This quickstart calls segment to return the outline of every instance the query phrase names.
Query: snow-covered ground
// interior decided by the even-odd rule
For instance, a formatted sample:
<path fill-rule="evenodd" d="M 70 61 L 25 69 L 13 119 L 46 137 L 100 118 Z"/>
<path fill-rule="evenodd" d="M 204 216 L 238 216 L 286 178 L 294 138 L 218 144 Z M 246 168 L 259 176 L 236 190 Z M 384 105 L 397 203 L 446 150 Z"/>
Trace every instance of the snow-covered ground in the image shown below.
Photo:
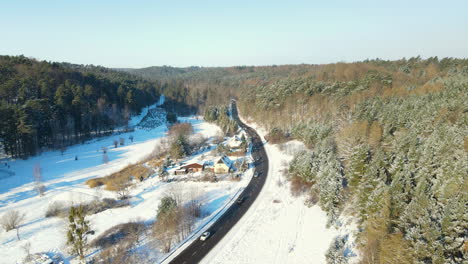
<path fill-rule="evenodd" d="M 297 264 L 306 263 L 325 263 L 325 254 L 334 237 L 341 234 L 349 232 L 346 228 L 335 229 L 326 227 L 327 218 L 325 213 L 318 206 L 308 207 L 304 205 L 304 197 L 293 197 L 290 192 L 284 169 L 287 169 L 287 163 L 292 159 L 294 152 L 304 147 L 302 143 L 294 141 L 285 144 L 281 151 L 277 145 L 265 144 L 270 166 L 267 180 L 260 194 L 252 206 L 243 217 L 208 255 L 203 259 L 202 263 L 279 263 L 293 263 Z M 262 128 L 253 123 L 245 122 L 256 130 L 263 139 L 265 132 Z"/>
<path fill-rule="evenodd" d="M 55 201 L 60 201 L 70 204 L 76 204 L 106 197 L 115 198 L 115 193 L 102 190 L 91 189 L 83 183 L 88 179 L 105 176 L 118 171 L 129 164 L 135 163 L 145 158 L 163 138 L 167 130 L 166 125 L 151 129 L 137 129 L 132 132 L 93 140 L 83 144 L 70 147 L 62 154 L 58 151 L 45 152 L 38 156 L 25 160 L 8 161 L 9 172 L 16 175 L 0 174 L 0 216 L 13 209 L 26 214 L 25 222 L 20 229 L 21 241 L 17 240 L 15 231 L 0 231 L 0 263 L 20 263 L 25 256 L 24 245 L 31 243 L 31 253 L 47 253 L 51 255 L 63 256 L 65 263 L 74 263 L 78 260 L 68 255 L 65 243 L 66 222 L 61 218 L 56 217 L 48 218 L 44 216 L 49 204 Z M 267 182 L 252 207 L 214 249 L 204 258 L 203 263 L 325 263 L 325 253 L 335 235 L 349 234 L 349 228 L 326 228 L 326 215 L 318 206 L 308 207 L 304 206 L 304 197 L 292 197 L 284 172 L 295 151 L 304 147 L 301 142 L 293 141 L 280 148 L 269 144 L 265 145 L 270 162 L 270 168 Z M 90 241 L 112 226 L 135 220 L 151 223 L 155 219 L 157 207 L 161 198 L 171 192 L 177 184 L 185 189 L 197 189 L 201 195 L 202 209 L 204 216 L 196 224 L 194 234 L 185 240 L 189 241 L 195 239 L 222 213 L 224 208 L 235 200 L 236 195 L 247 185 L 252 175 L 252 170 L 248 170 L 240 182 L 219 180 L 217 183 L 189 181 L 163 182 L 157 177 L 151 177 L 131 189 L 130 206 L 111 209 L 88 216 L 92 229 L 96 232 L 89 239 Z M 196 132 L 208 138 L 219 134 L 219 127 L 190 116 L 179 121 L 192 123 Z M 34 190 L 32 171 L 36 163 L 41 165 L 43 182 L 46 187 L 46 194 L 40 198 Z M 162 261 L 167 255 L 153 249 L 148 252 L 148 258 L 156 262 Z M 196 162 L 212 158 L 209 153 L 205 152 L 190 157 L 185 162 Z M 108 147 L 109 163 L 103 164 L 101 147 Z M 114 148 L 112 142 L 125 137 L 126 145 Z M 134 117 L 130 124 L 136 125 L 149 110 L 145 109 L 140 116 Z M 265 131 L 254 124 L 250 124 L 264 137 Z M 183 242 L 173 248 L 180 251 L 187 244 Z M 129 139 L 130 134 L 135 138 L 132 144 Z M 142 246 L 149 245 L 150 241 L 145 241 Z"/>
<path fill-rule="evenodd" d="M 67 204 L 77 204 L 105 197 L 116 198 L 116 193 L 97 188 L 92 189 L 85 185 L 86 179 L 105 176 L 118 171 L 129 164 L 140 161 L 153 151 L 154 147 L 161 142 L 167 130 L 166 124 L 150 130 L 137 129 L 133 132 L 93 140 L 83 144 L 69 147 L 63 155 L 58 151 L 45 152 L 29 159 L 8 161 L 9 171 L 14 172 L 15 176 L 5 176 L 0 179 L 0 216 L 11 210 L 16 210 L 26 215 L 24 223 L 20 229 L 21 240 L 17 240 L 15 231 L 0 231 L 0 263 L 20 263 L 26 254 L 22 247 L 30 242 L 32 254 L 40 252 L 63 256 L 66 263 L 75 263 L 76 259 L 68 255 L 66 247 L 66 223 L 64 219 L 57 217 L 45 218 L 45 213 L 49 205 L 55 201 L 61 201 Z M 221 210 L 225 204 L 230 202 L 235 194 L 246 185 L 252 173 L 250 169 L 242 181 L 194 182 L 161 182 L 158 177 L 151 177 L 130 190 L 130 206 L 110 209 L 87 217 L 95 234 L 88 238 L 90 241 L 112 226 L 134 220 L 153 222 L 160 199 L 171 191 L 175 185 L 183 184 L 184 188 L 196 188 L 201 193 L 202 211 L 205 217 L 199 220 L 197 225 L 202 226 Z M 186 117 L 178 120 L 192 123 L 195 132 L 209 138 L 219 134 L 220 128 L 195 117 Z M 40 164 L 43 182 L 46 187 L 45 195 L 41 197 L 34 191 L 32 171 L 35 164 Z M 112 140 L 126 138 L 126 146 L 113 147 Z M 103 165 L 103 155 L 101 150 L 104 146 L 108 148 L 109 163 Z M 207 153 L 191 156 L 189 161 L 196 161 L 206 157 Z M 164 258 L 164 254 L 153 251 L 155 261 Z M 146 113 L 147 109 L 131 123 L 136 125 Z M 131 134 L 135 138 L 132 144 L 128 138 Z"/>

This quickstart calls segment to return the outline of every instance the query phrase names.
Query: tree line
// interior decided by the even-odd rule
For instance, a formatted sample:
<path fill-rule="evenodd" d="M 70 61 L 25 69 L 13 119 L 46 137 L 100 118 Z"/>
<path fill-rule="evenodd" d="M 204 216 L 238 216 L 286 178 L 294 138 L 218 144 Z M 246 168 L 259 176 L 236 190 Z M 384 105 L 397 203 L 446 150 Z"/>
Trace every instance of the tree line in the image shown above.
<path fill-rule="evenodd" d="M 117 126 L 125 126 L 132 115 L 139 112 L 142 108 L 156 101 L 161 91 L 161 84 L 157 82 L 150 82 L 126 73 L 113 71 L 102 67 L 77 65 L 62 63 L 39 61 L 21 56 L 0 56 L 0 139 L 6 153 L 14 157 L 25 157 L 36 154 L 45 148 L 56 149 L 65 147 L 92 137 L 111 133 Z"/>

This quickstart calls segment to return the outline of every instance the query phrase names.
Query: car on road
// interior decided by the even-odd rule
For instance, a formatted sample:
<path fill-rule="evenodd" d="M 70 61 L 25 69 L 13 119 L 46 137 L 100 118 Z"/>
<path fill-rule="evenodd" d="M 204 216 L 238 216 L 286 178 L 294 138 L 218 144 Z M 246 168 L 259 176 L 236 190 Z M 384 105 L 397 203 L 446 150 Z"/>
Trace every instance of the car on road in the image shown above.
<path fill-rule="evenodd" d="M 236 203 L 240 205 L 244 202 L 245 198 L 246 197 L 239 197 L 236 202 Z"/>
<path fill-rule="evenodd" d="M 207 231 L 205 232 L 200 236 L 200 240 L 203 241 L 207 240 L 210 236 L 211 234 L 211 233 Z"/>
<path fill-rule="evenodd" d="M 259 176 L 259 173 L 257 172 L 255 172 L 253 176 L 254 178 L 255 176 L 255 178 Z"/>

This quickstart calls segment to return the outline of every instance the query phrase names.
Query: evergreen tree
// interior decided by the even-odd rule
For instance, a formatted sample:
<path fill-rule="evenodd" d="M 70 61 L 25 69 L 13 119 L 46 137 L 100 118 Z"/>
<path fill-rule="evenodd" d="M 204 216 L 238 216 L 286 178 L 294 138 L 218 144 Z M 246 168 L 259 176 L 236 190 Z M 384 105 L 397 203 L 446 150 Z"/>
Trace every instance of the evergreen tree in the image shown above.
<path fill-rule="evenodd" d="M 188 144 L 185 136 L 184 135 L 180 135 L 172 142 L 170 150 L 171 156 L 172 158 L 177 159 L 184 157 L 188 154 Z"/>
<path fill-rule="evenodd" d="M 319 196 L 320 198 L 319 203 L 322 208 L 327 212 L 329 225 L 335 223 L 338 219 L 343 200 L 344 200 L 343 191 L 344 178 L 342 172 L 342 168 L 340 164 L 329 151 L 325 153 L 323 153 L 325 161 L 321 166 L 317 176 L 318 180 L 318 185 L 320 192 Z"/>
<path fill-rule="evenodd" d="M 70 209 L 68 219 L 69 219 L 69 223 L 67 235 L 67 242 L 72 248 L 72 253 L 79 255 L 80 259 L 84 259 L 84 251 L 87 245 L 87 233 L 90 229 L 89 226 L 89 222 L 85 218 L 84 206 L 80 206 L 76 207 L 72 206 Z"/>
<path fill-rule="evenodd" d="M 167 158 L 164 163 L 159 167 L 158 174 L 162 181 L 163 179 L 163 181 L 167 178 L 168 174 L 167 170 L 167 166 L 169 166 L 169 162 L 170 162 Z"/>
<path fill-rule="evenodd" d="M 348 260 L 345 255 L 346 244 L 347 236 L 339 236 L 335 237 L 327 251 L 325 257 L 326 255 L 326 263 L 329 264 L 347 264 Z"/>

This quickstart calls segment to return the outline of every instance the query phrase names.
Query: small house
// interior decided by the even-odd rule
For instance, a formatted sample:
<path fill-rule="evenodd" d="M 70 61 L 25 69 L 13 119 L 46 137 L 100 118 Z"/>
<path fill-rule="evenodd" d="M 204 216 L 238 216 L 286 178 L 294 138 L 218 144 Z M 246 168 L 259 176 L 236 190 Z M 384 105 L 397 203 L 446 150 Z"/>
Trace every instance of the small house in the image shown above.
<path fill-rule="evenodd" d="M 181 167 L 182 169 L 186 169 L 189 172 L 199 172 L 203 171 L 203 165 L 202 165 L 198 163 L 190 163 L 192 164 L 188 164 Z"/>
<path fill-rule="evenodd" d="M 214 162 L 212 161 L 205 161 L 203 165 L 203 171 L 214 172 Z"/>
<path fill-rule="evenodd" d="M 214 172 L 218 174 L 228 173 L 233 170 L 232 165 L 232 161 L 226 156 L 222 156 L 220 159 L 215 162 L 214 168 Z"/>

